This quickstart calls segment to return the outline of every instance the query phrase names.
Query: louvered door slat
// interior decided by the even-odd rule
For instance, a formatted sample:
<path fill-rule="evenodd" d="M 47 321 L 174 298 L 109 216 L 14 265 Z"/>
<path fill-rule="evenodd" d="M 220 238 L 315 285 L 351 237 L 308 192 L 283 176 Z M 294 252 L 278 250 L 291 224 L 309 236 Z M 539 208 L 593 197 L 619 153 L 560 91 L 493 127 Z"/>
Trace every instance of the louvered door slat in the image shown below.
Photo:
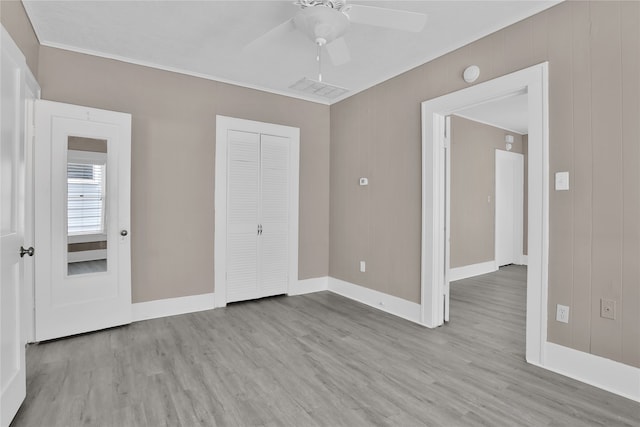
<path fill-rule="evenodd" d="M 259 216 L 259 161 L 260 139 L 259 134 L 239 131 L 228 131 L 227 206 L 227 302 L 256 298 L 258 293 L 258 242 L 257 227 Z"/>
<path fill-rule="evenodd" d="M 290 142 L 288 138 L 266 135 L 261 135 L 261 181 L 260 201 L 262 232 L 259 243 L 260 247 L 259 258 L 260 262 L 259 273 L 259 285 L 262 296 L 276 295 L 286 293 L 288 285 L 289 239 L 288 233 L 290 185 L 289 178 L 289 156 Z"/>

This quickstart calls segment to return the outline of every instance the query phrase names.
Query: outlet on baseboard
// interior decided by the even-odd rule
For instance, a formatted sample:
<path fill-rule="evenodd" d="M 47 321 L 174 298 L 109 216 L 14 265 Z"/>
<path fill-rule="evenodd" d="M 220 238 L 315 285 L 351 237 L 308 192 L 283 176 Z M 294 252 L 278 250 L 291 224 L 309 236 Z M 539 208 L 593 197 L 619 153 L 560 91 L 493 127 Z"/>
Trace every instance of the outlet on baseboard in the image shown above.
<path fill-rule="evenodd" d="M 557 304 L 556 320 L 563 323 L 569 323 L 569 312 L 570 308 L 567 306 L 559 304 Z"/>
<path fill-rule="evenodd" d="M 601 310 L 600 317 L 607 319 L 615 320 L 616 316 L 616 300 L 606 299 L 602 298 L 601 301 Z"/>

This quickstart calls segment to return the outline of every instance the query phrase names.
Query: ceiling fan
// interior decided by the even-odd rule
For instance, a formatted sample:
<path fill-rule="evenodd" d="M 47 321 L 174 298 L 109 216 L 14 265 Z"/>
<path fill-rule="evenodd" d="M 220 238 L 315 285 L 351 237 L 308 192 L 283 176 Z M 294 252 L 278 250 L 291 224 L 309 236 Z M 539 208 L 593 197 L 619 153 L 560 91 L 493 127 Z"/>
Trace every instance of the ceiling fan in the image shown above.
<path fill-rule="evenodd" d="M 317 45 L 318 51 L 318 59 L 320 63 L 320 48 L 325 47 L 333 65 L 342 65 L 350 60 L 350 54 L 349 49 L 343 37 L 348 31 L 351 23 L 356 24 L 364 24 L 381 27 L 412 32 L 420 32 L 425 26 L 427 15 L 421 13 L 355 4 L 347 4 L 347 0 L 297 0 L 293 3 L 300 7 L 300 11 L 292 18 L 279 25 L 250 43 L 245 48 L 245 52 L 261 48 L 276 42 L 283 37 L 296 30 L 303 33 Z"/>

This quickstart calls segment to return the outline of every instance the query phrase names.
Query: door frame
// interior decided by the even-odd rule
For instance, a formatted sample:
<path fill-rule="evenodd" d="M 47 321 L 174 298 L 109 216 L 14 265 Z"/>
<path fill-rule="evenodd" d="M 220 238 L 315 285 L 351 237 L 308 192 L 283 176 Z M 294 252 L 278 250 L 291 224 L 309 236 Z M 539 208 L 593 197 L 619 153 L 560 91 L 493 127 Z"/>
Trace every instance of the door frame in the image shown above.
<path fill-rule="evenodd" d="M 548 61 L 516 72 L 423 102 L 422 107 L 422 225 L 421 260 L 421 322 L 429 328 L 443 325 L 444 309 L 443 299 L 446 274 L 443 251 L 448 215 L 444 215 L 444 196 L 447 189 L 445 177 L 444 134 L 443 129 L 446 116 L 466 108 L 496 100 L 526 90 L 528 94 L 529 125 L 528 182 L 528 254 L 526 316 L 526 361 L 535 364 L 544 364 L 544 352 L 547 333 L 549 212 L 549 140 Z"/>
<path fill-rule="evenodd" d="M 522 162 L 522 174 L 518 182 L 522 184 L 519 190 L 520 191 L 522 200 L 524 201 L 524 154 L 500 149 L 496 149 L 494 154 L 495 162 L 494 176 L 495 180 L 494 187 L 494 256 L 496 263 L 496 267 L 500 267 L 498 260 L 498 208 L 497 210 L 499 196 L 497 175 L 498 173 L 498 156 L 506 156 L 513 160 L 518 159 L 518 163 Z M 516 242 L 517 246 L 515 257 L 513 264 L 523 265 L 523 251 L 524 215 L 523 204 L 520 209 L 514 220 L 519 222 L 515 235 L 515 239 L 520 239 Z M 512 244 L 514 244 L 512 239 Z"/>
<path fill-rule="evenodd" d="M 26 88 L 34 95 L 33 99 L 26 98 L 25 115 L 26 113 L 25 130 L 26 145 L 25 196 L 26 200 L 25 207 L 25 247 L 35 246 L 35 191 L 34 158 L 35 126 L 35 101 L 41 99 L 41 89 L 37 81 L 28 68 L 25 77 Z M 25 311 L 23 330 L 27 343 L 35 342 L 35 262 L 34 258 L 38 256 L 36 251 L 35 256 L 25 260 L 25 292 L 24 296 L 25 300 L 23 306 Z"/>
<path fill-rule="evenodd" d="M 227 303 L 226 292 L 227 208 L 227 140 L 228 131 L 233 130 L 271 135 L 289 138 L 291 142 L 290 153 L 289 243 L 289 278 L 287 288 L 287 294 L 291 293 L 298 278 L 299 188 L 299 150 L 300 132 L 299 128 L 262 122 L 216 115 L 215 168 L 215 209 L 214 252 L 214 283 L 215 307 L 225 307 Z"/>

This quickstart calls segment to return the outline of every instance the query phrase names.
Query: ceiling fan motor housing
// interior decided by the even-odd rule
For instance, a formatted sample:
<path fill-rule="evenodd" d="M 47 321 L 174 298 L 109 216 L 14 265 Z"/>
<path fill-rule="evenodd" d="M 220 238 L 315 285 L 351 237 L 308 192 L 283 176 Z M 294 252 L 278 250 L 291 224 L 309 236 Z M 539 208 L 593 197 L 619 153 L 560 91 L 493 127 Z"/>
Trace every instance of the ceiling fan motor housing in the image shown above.
<path fill-rule="evenodd" d="M 316 43 L 321 39 L 329 43 L 345 34 L 349 27 L 349 18 L 339 10 L 331 7 L 305 7 L 295 16 L 294 21 L 296 27 Z"/>
<path fill-rule="evenodd" d="M 340 10 L 346 5 L 346 1 L 342 0 L 298 0 L 293 3 L 303 8 L 320 6 L 324 7 L 328 7 Z"/>

